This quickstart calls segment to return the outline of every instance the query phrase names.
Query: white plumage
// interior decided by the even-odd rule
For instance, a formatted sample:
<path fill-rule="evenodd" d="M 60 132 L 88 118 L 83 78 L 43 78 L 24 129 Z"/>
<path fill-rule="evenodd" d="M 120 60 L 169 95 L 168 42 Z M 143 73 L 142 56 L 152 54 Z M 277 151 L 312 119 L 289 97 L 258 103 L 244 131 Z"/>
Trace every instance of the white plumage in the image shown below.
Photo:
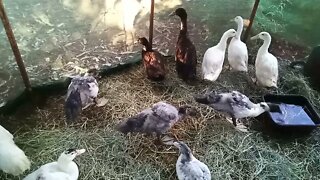
<path fill-rule="evenodd" d="M 257 80 L 258 83 L 263 86 L 268 87 L 276 87 L 277 89 L 278 71 L 278 61 L 276 57 L 270 53 L 268 51 L 271 41 L 271 37 L 269 33 L 266 32 L 262 32 L 257 35 L 251 38 L 251 40 L 260 38 L 264 41 L 263 45 L 259 48 L 256 59 L 255 64 L 255 72 Z"/>
<path fill-rule="evenodd" d="M 6 173 L 11 174 L 15 176 L 17 176 L 21 174 L 25 171 L 30 168 L 30 164 L 31 164 L 29 160 L 26 156 L 24 152 L 17 146 L 16 145 L 13 140 L 13 135 L 8 131 L 0 125 L 0 169 L 4 171 Z"/>
<path fill-rule="evenodd" d="M 181 153 L 176 163 L 176 169 L 177 175 L 179 180 L 211 180 L 211 174 L 209 168 L 203 163 L 194 157 L 190 149 L 185 143 L 181 142 L 174 142 L 173 144 L 178 148 L 179 148 L 180 153 Z"/>
<path fill-rule="evenodd" d="M 234 20 L 237 24 L 238 25 L 237 29 L 236 36 L 232 38 L 228 47 L 228 61 L 231 68 L 236 71 L 243 71 L 247 72 L 248 60 L 248 50 L 246 44 L 241 41 L 241 35 L 243 28 L 243 20 L 241 16 L 238 16 L 234 18 Z"/>
<path fill-rule="evenodd" d="M 38 169 L 24 178 L 23 180 L 77 180 L 79 175 L 79 170 L 77 164 L 72 160 L 76 157 L 81 154 L 85 152 L 85 149 L 75 150 L 77 149 L 68 149 L 68 150 L 62 153 L 56 162 L 53 162 L 43 165 Z"/>
<path fill-rule="evenodd" d="M 202 64 L 202 70 L 204 78 L 205 79 L 211 81 L 216 81 L 220 74 L 222 70 L 225 54 L 227 43 L 227 39 L 236 35 L 236 31 L 234 29 L 230 29 L 224 33 L 219 42 L 216 46 L 210 48 L 205 52 Z"/>

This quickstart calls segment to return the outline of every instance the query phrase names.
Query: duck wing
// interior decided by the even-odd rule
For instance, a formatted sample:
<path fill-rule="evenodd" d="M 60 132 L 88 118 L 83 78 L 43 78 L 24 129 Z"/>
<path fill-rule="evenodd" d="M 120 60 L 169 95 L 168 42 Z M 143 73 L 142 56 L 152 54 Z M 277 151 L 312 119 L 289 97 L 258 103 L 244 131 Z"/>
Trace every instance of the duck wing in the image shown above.
<path fill-rule="evenodd" d="M 146 121 L 148 118 L 152 113 L 152 112 L 151 108 L 149 108 L 144 110 L 138 114 L 131 117 L 120 123 L 117 128 L 120 132 L 125 133 L 125 134 L 131 132 L 142 132 L 146 130 L 147 129 L 146 127 L 148 123 L 146 123 Z"/>
<path fill-rule="evenodd" d="M 196 73 L 197 58 L 196 51 L 195 47 L 188 37 L 182 36 L 180 36 L 178 42 L 177 41 L 176 52 L 176 69 L 179 75 L 180 75 L 185 78 L 194 77 L 195 77 Z"/>
<path fill-rule="evenodd" d="M 237 103 L 241 106 L 245 106 L 246 108 L 250 109 L 255 107 L 255 105 L 248 97 L 241 93 L 237 91 L 232 91 L 232 97 L 235 103 Z"/>
<path fill-rule="evenodd" d="M 162 121 L 170 122 L 174 121 L 175 122 L 179 119 L 178 110 L 173 106 L 167 103 L 163 102 L 159 102 L 155 104 L 154 104 L 151 109 L 154 115 L 159 117 Z"/>

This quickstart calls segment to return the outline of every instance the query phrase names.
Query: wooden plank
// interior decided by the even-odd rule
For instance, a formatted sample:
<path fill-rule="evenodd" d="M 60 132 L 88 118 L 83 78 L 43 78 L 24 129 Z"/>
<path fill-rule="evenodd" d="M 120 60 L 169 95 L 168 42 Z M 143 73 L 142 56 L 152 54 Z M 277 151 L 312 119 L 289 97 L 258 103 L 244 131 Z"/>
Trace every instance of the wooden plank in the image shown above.
<path fill-rule="evenodd" d="M 258 6 L 260 2 L 260 0 L 255 0 L 255 2 L 250 16 L 250 20 L 249 25 L 246 30 L 243 38 L 243 42 L 246 42 L 249 36 L 249 34 L 251 30 L 253 23 L 256 13 L 256 12 L 258 8 Z"/>

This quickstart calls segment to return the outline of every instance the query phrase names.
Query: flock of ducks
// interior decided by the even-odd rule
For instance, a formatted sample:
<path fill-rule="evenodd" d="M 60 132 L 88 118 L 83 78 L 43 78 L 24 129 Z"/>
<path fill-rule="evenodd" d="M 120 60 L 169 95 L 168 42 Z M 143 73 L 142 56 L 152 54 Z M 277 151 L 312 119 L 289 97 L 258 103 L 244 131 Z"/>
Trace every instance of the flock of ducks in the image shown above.
<path fill-rule="evenodd" d="M 116 129 L 125 134 L 132 132 L 141 133 L 151 135 L 156 134 L 158 143 L 164 143 L 161 138 L 176 123 L 181 120 L 187 115 L 192 115 L 191 107 L 187 105 L 176 107 L 166 102 L 161 101 L 135 115 L 124 120 L 117 125 Z M 227 30 L 222 36 L 218 44 L 208 49 L 205 53 L 203 58 L 202 67 L 203 79 L 211 81 L 216 81 L 221 73 L 225 56 L 227 45 L 227 39 L 232 38 L 228 48 L 228 59 L 231 70 L 248 72 L 248 50 L 246 44 L 240 40 L 241 33 L 243 29 L 243 19 L 238 15 L 234 20 L 238 26 L 237 31 L 233 29 Z M 281 112 L 278 106 L 270 103 L 262 102 L 255 104 L 246 96 L 237 91 L 221 93 L 212 92 L 194 96 L 194 100 L 200 104 L 207 105 L 231 118 L 230 122 L 237 128 L 241 124 L 238 119 L 250 117 L 255 117 L 266 111 L 274 111 Z M 91 70 L 83 76 L 77 76 L 73 78 L 68 88 L 65 104 L 65 108 L 66 118 L 68 122 L 73 122 L 77 120 L 82 110 L 93 104 L 99 104 L 98 96 L 99 88 L 96 78 L 96 71 Z M 169 16 L 179 16 L 181 20 L 181 27 L 176 46 L 175 58 L 176 64 L 176 70 L 179 77 L 185 81 L 192 80 L 196 80 L 197 55 L 195 47 L 188 36 L 187 27 L 187 14 L 184 8 L 178 8 Z M 63 179 L 74 180 L 78 179 L 79 171 L 77 164 L 72 160 L 86 151 L 83 149 L 69 149 L 61 154 L 57 161 L 46 164 L 24 178 L 24 180 L 51 180 Z M 18 175 L 30 168 L 30 162 L 22 150 L 17 147 L 13 140 L 13 136 L 7 130 L 0 126 L 0 169 L 7 173 L 14 175 Z M 262 39 L 264 42 L 258 52 L 255 65 L 256 77 L 259 84 L 266 87 L 277 87 L 278 69 L 277 59 L 267 51 L 271 41 L 271 36 L 266 32 L 260 33 L 250 39 Z M 203 163 L 194 157 L 190 149 L 184 142 L 174 140 L 171 145 L 176 146 L 181 152 L 176 164 L 176 169 L 178 180 L 184 180 L 194 179 L 211 180 L 211 175 L 209 168 Z M 145 48 L 142 52 L 142 58 L 147 77 L 154 81 L 161 81 L 165 79 L 167 72 L 166 63 L 160 53 L 152 49 L 152 45 L 143 37 L 138 40 Z M 238 128 L 240 130 L 245 131 L 245 129 Z"/>

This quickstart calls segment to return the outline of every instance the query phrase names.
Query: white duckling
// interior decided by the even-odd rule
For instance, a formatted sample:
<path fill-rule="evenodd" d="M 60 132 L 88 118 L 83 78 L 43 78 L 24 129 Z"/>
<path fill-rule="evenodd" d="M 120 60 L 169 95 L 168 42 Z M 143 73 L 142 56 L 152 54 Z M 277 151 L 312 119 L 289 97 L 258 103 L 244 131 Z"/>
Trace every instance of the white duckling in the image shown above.
<path fill-rule="evenodd" d="M 31 164 L 29 160 L 23 151 L 14 143 L 12 134 L 0 125 L 0 169 L 6 173 L 11 174 L 15 176 L 17 176 L 21 174 L 25 171 L 30 168 L 30 164 Z"/>
<path fill-rule="evenodd" d="M 196 102 L 207 105 L 218 111 L 223 113 L 232 118 L 232 121 L 230 121 L 238 130 L 243 131 L 247 131 L 246 127 L 239 123 L 238 122 L 239 128 L 237 125 L 237 119 L 245 118 L 250 117 L 256 117 L 265 112 L 265 111 L 278 112 L 282 113 L 278 105 L 270 103 L 262 102 L 256 104 L 250 101 L 250 99 L 246 96 L 237 91 L 232 91 L 232 92 L 216 94 L 217 93 L 213 92 L 207 94 L 196 96 L 194 98 Z"/>
<path fill-rule="evenodd" d="M 76 157 L 80 155 L 86 151 L 85 149 L 78 149 L 80 150 L 72 149 L 68 149 L 61 154 L 57 161 L 49 163 L 43 165 L 38 169 L 25 177 L 23 180 L 77 180 L 79 176 L 79 169 L 77 164 L 73 161 Z"/>
<path fill-rule="evenodd" d="M 271 37 L 269 33 L 265 32 L 262 32 L 257 35 L 250 38 L 252 40 L 260 38 L 264 41 L 263 45 L 259 48 L 256 59 L 255 64 L 255 72 L 257 80 L 258 83 L 263 86 L 268 87 L 273 87 L 277 88 L 278 72 L 278 62 L 276 57 L 270 53 L 268 51 L 271 41 Z"/>
<path fill-rule="evenodd" d="M 202 70 L 204 78 L 205 79 L 211 81 L 216 81 L 220 74 L 222 70 L 225 54 L 227 43 L 227 39 L 236 35 L 236 31 L 234 29 L 230 29 L 224 33 L 219 42 L 217 45 L 210 48 L 205 52 L 202 64 Z"/>
<path fill-rule="evenodd" d="M 90 70 L 83 76 L 77 76 L 72 79 L 70 85 L 69 85 L 67 94 L 66 98 L 65 107 L 66 119 L 69 121 L 73 121 L 77 120 L 82 110 L 86 109 L 88 107 L 93 104 L 98 104 L 97 99 L 97 97 L 99 90 L 98 84 L 92 73 L 94 73 L 94 72 Z"/>
<path fill-rule="evenodd" d="M 237 24 L 238 25 L 237 30 L 235 37 L 232 38 L 228 47 L 228 61 L 231 69 L 235 70 L 236 71 L 242 71 L 246 72 L 249 70 L 247 69 L 248 63 L 248 50 L 246 44 L 241 41 L 240 37 L 243 30 L 243 20 L 241 16 L 236 16 L 234 19 L 234 20 Z"/>
<path fill-rule="evenodd" d="M 117 125 L 117 130 L 125 134 L 131 132 L 135 132 L 144 133 L 150 135 L 154 133 L 157 135 L 157 142 L 161 142 L 160 136 L 168 131 L 172 126 L 186 115 L 186 109 L 190 107 L 186 106 L 182 106 L 177 109 L 177 108 L 172 105 L 165 102 L 160 101 L 151 107 L 144 110 L 136 115 L 129 118 Z"/>
<path fill-rule="evenodd" d="M 179 180 L 211 180 L 211 174 L 209 169 L 206 164 L 205 164 L 194 157 L 189 147 L 183 142 L 175 142 L 173 143 L 178 149 L 179 147 L 180 155 L 176 163 L 176 169 L 177 175 Z"/>

